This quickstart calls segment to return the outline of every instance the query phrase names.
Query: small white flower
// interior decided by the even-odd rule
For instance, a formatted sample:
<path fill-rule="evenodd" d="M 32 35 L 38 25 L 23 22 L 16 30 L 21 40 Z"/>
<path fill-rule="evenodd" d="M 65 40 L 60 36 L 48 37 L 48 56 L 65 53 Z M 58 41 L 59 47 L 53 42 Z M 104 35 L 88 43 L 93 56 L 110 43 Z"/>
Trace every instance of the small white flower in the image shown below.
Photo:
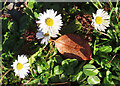
<path fill-rule="evenodd" d="M 42 39 L 41 42 L 41 44 L 44 44 L 45 42 L 46 46 L 49 42 L 50 36 L 48 32 L 44 34 L 41 30 L 37 30 L 39 31 L 36 33 L 36 38 L 38 39 Z M 57 37 L 57 35 L 56 34 L 52 34 L 52 37 Z"/>
<path fill-rule="evenodd" d="M 50 36 L 52 36 L 52 34 L 58 34 L 60 29 L 63 24 L 61 23 L 63 23 L 61 19 L 62 19 L 61 14 L 60 14 L 56 16 L 57 12 L 56 10 L 55 13 L 53 9 L 49 9 L 51 10 L 46 10 L 46 13 L 45 11 L 43 15 L 41 12 L 39 17 L 37 18 L 40 20 L 35 23 L 40 23 L 39 27 L 39 31 L 40 29 L 45 35 L 45 33 L 49 33 Z"/>
<path fill-rule="evenodd" d="M 30 70 L 29 63 L 27 63 L 28 61 L 27 57 L 24 55 L 20 55 L 22 56 L 18 55 L 18 60 L 14 60 L 16 61 L 12 63 L 14 64 L 10 66 L 14 67 L 13 68 L 15 73 L 15 77 L 16 75 L 19 76 L 21 78 L 23 78 L 28 75 L 29 71 L 28 72 L 29 68 Z"/>
<path fill-rule="evenodd" d="M 93 18 L 92 21 L 92 26 L 93 24 L 95 28 L 97 31 L 97 29 L 101 31 L 106 31 L 104 30 L 108 28 L 105 27 L 109 27 L 110 22 L 109 18 L 110 20 L 110 17 L 107 12 L 106 12 L 102 9 L 98 9 L 96 14 L 93 13 L 94 20 Z"/>

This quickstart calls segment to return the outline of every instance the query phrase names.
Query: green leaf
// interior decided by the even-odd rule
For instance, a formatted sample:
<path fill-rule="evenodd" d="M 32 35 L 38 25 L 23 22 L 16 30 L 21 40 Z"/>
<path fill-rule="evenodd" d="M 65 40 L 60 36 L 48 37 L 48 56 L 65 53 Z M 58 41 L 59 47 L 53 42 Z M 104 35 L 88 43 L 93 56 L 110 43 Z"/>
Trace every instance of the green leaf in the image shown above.
<path fill-rule="evenodd" d="M 63 73 L 60 78 L 61 83 L 62 82 L 65 82 L 68 77 Z"/>
<path fill-rule="evenodd" d="M 67 59 L 63 61 L 62 60 L 62 65 L 67 64 L 69 64 L 70 67 L 74 67 L 77 66 L 78 62 L 78 60 L 76 59 Z"/>
<path fill-rule="evenodd" d="M 35 57 L 33 56 L 32 55 L 29 59 L 29 63 L 31 67 L 32 63 L 34 63 L 34 61 L 36 61 Z"/>
<path fill-rule="evenodd" d="M 98 50 L 98 48 L 96 48 L 96 46 L 97 40 L 95 40 L 94 44 L 94 48 L 93 52 L 94 56 Z"/>
<path fill-rule="evenodd" d="M 106 59 L 102 59 L 101 63 L 101 67 L 106 69 L 110 69 L 111 67 L 111 65 L 110 65 L 108 60 Z"/>
<path fill-rule="evenodd" d="M 115 39 L 113 30 L 112 29 L 108 29 L 110 30 L 107 30 L 108 35 L 110 39 Z"/>
<path fill-rule="evenodd" d="M 75 59 L 67 59 L 62 61 L 62 66 L 66 73 L 69 74 L 73 74 L 74 72 L 74 67 L 76 67 L 78 63 L 79 62 Z"/>
<path fill-rule="evenodd" d="M 60 55 L 56 55 L 54 58 L 54 61 L 59 64 L 63 61 L 62 57 Z"/>
<path fill-rule="evenodd" d="M 31 19 L 33 17 L 33 13 L 31 9 L 27 8 L 24 8 L 23 11 L 28 15 L 30 15 Z"/>
<path fill-rule="evenodd" d="M 83 71 L 81 71 L 78 73 L 77 80 L 78 81 L 80 81 L 83 77 Z"/>
<path fill-rule="evenodd" d="M 112 47 L 110 46 L 101 46 L 100 48 L 99 46 L 99 51 L 103 52 L 104 53 L 110 53 L 112 51 Z"/>
<path fill-rule="evenodd" d="M 5 33 L 8 31 L 8 24 L 10 21 L 10 19 L 6 17 L 2 20 L 2 32 Z"/>
<path fill-rule="evenodd" d="M 38 48 L 40 49 L 29 58 L 30 67 L 33 62 L 34 64 L 34 60 L 35 62 L 37 55 L 38 57 L 38 54 L 42 52 L 42 51 L 46 46 L 45 44 L 42 48 Z M 42 61 L 45 62 L 47 61 Z M 41 58 L 41 60 L 42 60 L 42 59 Z"/>
<path fill-rule="evenodd" d="M 119 77 L 117 76 L 112 75 L 112 78 L 116 80 L 120 81 L 120 75 Z"/>
<path fill-rule="evenodd" d="M 88 84 L 99 84 L 100 83 L 100 79 L 96 76 L 89 76 L 87 80 Z"/>
<path fill-rule="evenodd" d="M 52 60 L 51 60 L 47 61 L 47 62 L 49 66 L 50 70 L 54 67 L 54 61 Z"/>
<path fill-rule="evenodd" d="M 78 74 L 74 74 L 76 75 L 71 75 L 69 76 L 70 80 L 70 81 L 75 82 L 77 80 Z"/>
<path fill-rule="evenodd" d="M 35 0 L 30 0 L 28 3 L 28 7 L 31 9 L 35 8 L 34 7 Z"/>
<path fill-rule="evenodd" d="M 104 77 L 104 84 L 114 84 L 114 82 L 109 80 L 107 77 Z"/>
<path fill-rule="evenodd" d="M 74 73 L 74 69 L 71 67 L 66 66 L 68 65 L 64 65 L 63 68 L 68 75 L 73 74 Z"/>
<path fill-rule="evenodd" d="M 50 82 L 60 82 L 59 76 L 57 75 L 55 76 L 51 76 L 50 80 L 52 81 Z"/>
<path fill-rule="evenodd" d="M 89 62 L 89 64 L 93 64 L 94 63 L 94 59 L 91 59 Z"/>
<path fill-rule="evenodd" d="M 36 78 L 37 79 L 35 79 L 28 83 L 28 85 L 34 84 L 38 84 L 40 80 Z"/>
<path fill-rule="evenodd" d="M 103 77 L 102 72 L 99 72 L 98 76 L 101 78 Z"/>
<path fill-rule="evenodd" d="M 104 78 L 104 84 L 114 84 L 114 82 L 112 81 L 112 79 L 111 80 L 112 76 L 111 75 L 113 74 L 108 70 L 106 71 L 106 77 Z M 111 76 L 111 77 L 110 76 Z"/>
<path fill-rule="evenodd" d="M 120 46 L 118 47 L 117 47 L 112 51 L 115 53 L 117 53 L 118 50 L 120 50 Z"/>
<path fill-rule="evenodd" d="M 11 28 L 13 24 L 13 22 L 9 22 L 8 24 L 8 28 L 11 32 Z"/>
<path fill-rule="evenodd" d="M 76 12 L 76 10 L 74 6 L 73 8 L 69 9 L 69 12 L 72 14 Z"/>
<path fill-rule="evenodd" d="M 49 68 L 49 66 L 47 62 L 44 60 L 46 59 L 40 58 L 40 64 L 47 69 Z"/>
<path fill-rule="evenodd" d="M 37 56 L 39 52 L 38 50 L 36 53 L 32 55 L 29 59 L 30 67 L 33 62 L 34 64 L 34 60 L 35 61 L 37 60 L 35 59 Z"/>
<path fill-rule="evenodd" d="M 41 58 L 40 59 L 36 61 L 36 65 L 40 68 L 40 72 L 43 71 L 45 71 L 49 69 L 49 65 L 48 64 L 45 60 L 46 59 Z M 38 58 L 39 58 L 39 57 L 38 56 Z"/>
<path fill-rule="evenodd" d="M 97 75 L 99 71 L 98 72 L 98 68 L 97 70 L 95 66 L 90 64 L 86 64 L 83 68 L 83 70 L 84 74 L 88 76 L 92 76 Z"/>
<path fill-rule="evenodd" d="M 36 12 L 34 12 L 34 14 L 35 18 L 39 17 L 40 13 L 39 14 Z"/>
<path fill-rule="evenodd" d="M 76 59 L 71 59 L 69 60 L 70 66 L 71 67 L 76 67 L 78 63 L 78 60 Z"/>
<path fill-rule="evenodd" d="M 40 79 L 41 86 L 42 85 L 44 85 L 48 83 L 49 76 L 49 72 L 47 71 L 41 74 L 39 79 Z"/>
<path fill-rule="evenodd" d="M 39 74 L 42 72 L 42 69 L 40 65 L 37 65 L 37 70 Z"/>
<path fill-rule="evenodd" d="M 55 74 L 58 75 L 63 73 L 63 70 L 61 66 L 55 66 L 54 71 Z"/>

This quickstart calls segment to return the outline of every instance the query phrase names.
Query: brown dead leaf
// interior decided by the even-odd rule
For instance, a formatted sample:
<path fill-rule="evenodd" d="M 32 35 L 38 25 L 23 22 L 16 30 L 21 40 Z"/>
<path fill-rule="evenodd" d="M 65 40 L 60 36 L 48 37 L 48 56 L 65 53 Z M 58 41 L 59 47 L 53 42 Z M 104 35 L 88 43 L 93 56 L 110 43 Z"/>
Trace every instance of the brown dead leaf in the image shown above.
<path fill-rule="evenodd" d="M 65 56 L 65 57 L 70 58 L 75 58 L 79 60 L 91 60 L 91 57 L 92 55 L 90 47 L 87 41 L 81 37 L 77 35 L 73 34 L 67 34 L 69 35 L 64 35 L 60 37 L 56 40 L 55 41 L 55 45 L 59 52 Z"/>

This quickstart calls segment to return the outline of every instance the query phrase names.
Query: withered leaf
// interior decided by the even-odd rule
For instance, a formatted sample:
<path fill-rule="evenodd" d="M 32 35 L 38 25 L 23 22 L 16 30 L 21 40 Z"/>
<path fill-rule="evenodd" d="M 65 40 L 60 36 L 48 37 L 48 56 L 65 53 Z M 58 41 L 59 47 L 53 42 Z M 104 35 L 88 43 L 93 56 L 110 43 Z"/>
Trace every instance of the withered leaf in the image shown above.
<path fill-rule="evenodd" d="M 64 35 L 60 37 L 56 40 L 55 41 L 55 45 L 59 52 L 67 58 L 74 58 L 80 60 L 91 60 L 92 52 L 91 54 L 91 49 L 87 41 L 83 38 L 77 35 L 73 34 L 66 34 L 68 35 Z"/>

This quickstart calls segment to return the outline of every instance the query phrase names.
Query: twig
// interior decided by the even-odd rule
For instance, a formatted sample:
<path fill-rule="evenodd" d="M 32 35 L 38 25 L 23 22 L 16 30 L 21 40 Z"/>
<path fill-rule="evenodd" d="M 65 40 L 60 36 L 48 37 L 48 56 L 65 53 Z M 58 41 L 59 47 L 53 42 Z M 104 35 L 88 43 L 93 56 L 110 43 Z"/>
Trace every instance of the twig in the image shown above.
<path fill-rule="evenodd" d="M 113 61 L 112 60 L 116 57 L 116 53 L 110 61 L 109 64 Z"/>
<path fill-rule="evenodd" d="M 62 83 L 52 83 L 52 85 L 58 85 L 69 84 L 69 82 L 66 82 Z"/>
<path fill-rule="evenodd" d="M 109 37 L 109 35 L 100 31 L 96 30 L 98 32 L 101 34 L 102 34 Z"/>

